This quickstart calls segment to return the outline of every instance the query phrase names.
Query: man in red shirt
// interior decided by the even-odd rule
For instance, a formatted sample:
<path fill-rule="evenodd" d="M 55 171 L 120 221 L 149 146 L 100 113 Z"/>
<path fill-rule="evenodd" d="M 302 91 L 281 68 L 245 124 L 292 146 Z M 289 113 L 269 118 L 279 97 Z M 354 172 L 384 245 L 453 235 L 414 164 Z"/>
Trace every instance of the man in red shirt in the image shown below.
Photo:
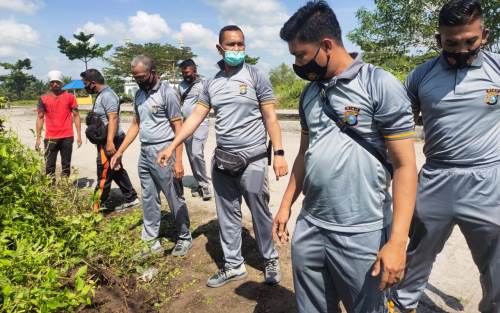
<path fill-rule="evenodd" d="M 46 166 L 46 174 L 54 176 L 58 151 L 61 155 L 62 175 L 68 177 L 70 173 L 72 149 L 74 139 L 73 132 L 72 123 L 74 123 L 77 131 L 77 143 L 79 148 L 82 144 L 81 135 L 81 123 L 75 96 L 63 90 L 63 74 L 59 71 L 50 71 L 48 74 L 50 89 L 47 93 L 41 96 L 38 106 L 38 115 L 36 123 L 36 136 L 37 134 L 35 149 L 39 150 L 41 142 L 41 134 L 44 122 L 45 120 L 45 137 L 44 142 Z"/>

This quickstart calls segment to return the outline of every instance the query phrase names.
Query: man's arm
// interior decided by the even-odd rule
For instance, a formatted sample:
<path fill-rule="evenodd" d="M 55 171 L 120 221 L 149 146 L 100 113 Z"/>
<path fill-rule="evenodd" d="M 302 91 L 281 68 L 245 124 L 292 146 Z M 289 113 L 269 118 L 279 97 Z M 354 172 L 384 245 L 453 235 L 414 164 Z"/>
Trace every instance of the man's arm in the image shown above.
<path fill-rule="evenodd" d="M 274 107 L 274 101 L 270 101 L 269 103 L 262 104 L 260 108 L 266 127 L 268 133 L 272 143 L 274 151 L 283 149 L 281 133 L 280 127 Z M 273 166 L 277 181 L 279 177 L 287 175 L 288 171 L 288 166 L 286 160 L 284 156 L 274 156 Z"/>
<path fill-rule="evenodd" d="M 414 209 L 416 196 L 417 177 L 416 162 L 414 148 L 413 139 L 409 138 L 400 140 L 386 141 L 387 145 L 394 169 L 394 174 L 392 191 L 393 197 L 393 219 L 389 241 L 381 249 L 376 260 L 372 274 L 374 276 L 378 276 L 382 270 L 380 289 L 383 290 L 400 281 L 403 277 L 406 263 L 406 250 L 407 246 L 409 229 Z"/>
<path fill-rule="evenodd" d="M 36 123 L 36 140 L 35 149 L 38 150 L 40 149 L 41 141 L 41 135 L 43 127 L 44 121 L 44 113 L 42 110 L 38 110 L 38 113 Z"/>
<path fill-rule="evenodd" d="M 74 124 L 76 129 L 77 135 L 77 146 L 80 147 L 81 147 L 82 143 L 81 132 L 81 120 L 78 109 L 73 109 L 72 111 Z"/>
<path fill-rule="evenodd" d="M 112 113 L 107 113 L 108 120 L 107 139 L 106 148 L 106 152 L 111 156 L 115 154 L 116 153 L 116 149 L 114 144 L 114 140 L 118 127 L 118 115 L 117 111 Z"/>
<path fill-rule="evenodd" d="M 295 202 L 302 191 L 305 173 L 304 164 L 304 157 L 309 145 L 309 135 L 303 131 L 301 135 L 299 151 L 295 159 L 287 188 L 285 192 L 279 209 L 273 221 L 273 229 L 272 227 L 273 238 L 278 240 L 282 243 L 287 242 L 289 237 L 286 225 L 290 217 L 292 204 Z"/>
<path fill-rule="evenodd" d="M 174 166 L 173 171 L 174 169 L 174 177 L 178 179 L 181 179 L 184 175 L 184 171 L 182 162 L 183 154 L 183 146 L 181 143 L 176 149 L 176 157 Z M 179 120 L 172 121 L 170 122 L 174 133 L 177 137 L 177 134 L 181 131 L 182 127 L 182 119 L 177 119 Z"/>
<path fill-rule="evenodd" d="M 110 167 L 116 170 L 120 169 L 120 164 L 123 154 L 130 144 L 134 141 L 138 134 L 140 129 L 140 121 L 139 116 L 135 113 L 132 123 L 127 132 L 123 142 L 122 143 L 119 148 L 116 152 L 111 159 L 110 163 Z"/>
<path fill-rule="evenodd" d="M 162 166 L 166 166 L 174 150 L 179 146 L 189 137 L 193 134 L 198 127 L 203 121 L 209 113 L 210 109 L 208 106 L 199 102 L 195 108 L 192 113 L 182 125 L 182 128 L 176 133 L 173 142 L 165 150 L 161 151 L 158 155 L 157 162 Z"/>

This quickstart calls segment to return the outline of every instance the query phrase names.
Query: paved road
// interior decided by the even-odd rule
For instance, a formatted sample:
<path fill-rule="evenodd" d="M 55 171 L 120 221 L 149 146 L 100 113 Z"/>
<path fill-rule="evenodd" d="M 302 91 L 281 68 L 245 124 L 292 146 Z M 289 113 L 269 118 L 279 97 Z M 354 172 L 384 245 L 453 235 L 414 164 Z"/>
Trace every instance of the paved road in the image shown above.
<path fill-rule="evenodd" d="M 477 312 L 477 305 L 480 299 L 481 291 L 478 272 L 474 264 L 463 237 L 456 228 L 443 252 L 438 256 L 423 303 L 419 312 Z M 0 116 L 8 117 L 8 124 L 18 135 L 24 144 L 34 148 L 34 132 L 36 115 L 32 108 L 16 108 L 14 109 L 0 111 Z M 94 145 L 84 139 L 84 143 L 80 149 L 74 149 L 72 165 L 77 169 L 80 177 L 95 181 L 96 154 Z M 298 121 L 281 121 L 281 126 L 283 130 L 283 140 L 288 163 L 291 169 L 293 159 L 299 148 L 299 141 L 300 135 Z M 131 146 L 124 156 L 124 166 L 128 171 L 135 187 L 140 190 L 139 179 L 137 173 L 137 164 L 139 149 L 139 145 L 136 140 Z M 271 171 L 269 176 L 271 193 L 270 207 L 273 213 L 278 209 L 288 178 L 276 181 Z M 191 198 L 190 193 L 186 190 L 188 203 L 198 208 L 205 209 L 215 216 L 215 206 L 213 201 L 204 202 L 197 198 Z M 212 152 L 215 146 L 215 137 L 212 127 L 206 147 L 206 160 L 210 160 Z M 296 218 L 300 209 L 301 197 L 293 207 L 293 214 L 289 231 L 293 232 Z M 416 143 L 417 161 L 419 167 L 423 164 L 422 143 Z M 187 185 L 192 179 L 186 155 L 184 161 Z M 247 208 L 244 208 L 244 217 L 250 220 L 250 214 Z M 127 121 L 122 125 L 126 130 L 129 125 Z"/>

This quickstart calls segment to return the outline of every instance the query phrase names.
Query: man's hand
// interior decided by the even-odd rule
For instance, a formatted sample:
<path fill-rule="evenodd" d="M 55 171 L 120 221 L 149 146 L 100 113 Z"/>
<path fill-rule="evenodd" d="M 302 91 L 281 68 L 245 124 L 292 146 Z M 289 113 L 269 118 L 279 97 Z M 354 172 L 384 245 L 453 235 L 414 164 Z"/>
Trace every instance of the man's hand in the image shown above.
<path fill-rule="evenodd" d="M 41 139 L 41 137 L 37 137 L 36 139 L 35 148 L 36 151 L 40 151 Z"/>
<path fill-rule="evenodd" d="M 77 147 L 80 148 L 82 144 L 82 141 L 81 136 L 78 136 L 77 139 Z"/>
<path fill-rule="evenodd" d="M 121 167 L 121 161 L 123 153 L 118 150 L 112 157 L 110 161 L 110 168 L 114 170 L 119 170 Z"/>
<path fill-rule="evenodd" d="M 406 263 L 406 255 L 407 241 L 401 241 L 397 242 L 389 240 L 382 248 L 379 252 L 372 271 L 372 276 L 377 276 L 381 273 L 381 279 L 379 287 L 380 290 L 385 290 L 403 279 Z"/>
<path fill-rule="evenodd" d="M 280 208 L 275 217 L 273 221 L 272 230 L 272 236 L 273 240 L 277 240 L 280 243 L 284 243 L 288 242 L 289 238 L 289 234 L 286 226 L 288 221 L 290 217 L 291 210 L 290 208 L 280 207 Z"/>
<path fill-rule="evenodd" d="M 288 174 L 288 166 L 284 156 L 275 156 L 274 159 L 273 164 L 273 168 L 276 176 L 276 180 L 278 180 L 280 176 L 281 177 L 282 177 Z"/>
<path fill-rule="evenodd" d="M 174 177 L 177 179 L 182 179 L 182 178 L 184 175 L 184 170 L 183 166 L 182 161 L 176 160 L 176 161 L 173 167 Z"/>
<path fill-rule="evenodd" d="M 105 148 L 106 152 L 109 156 L 113 156 L 116 152 L 116 149 L 114 143 L 112 141 L 108 141 Z"/>
<path fill-rule="evenodd" d="M 167 166 L 168 163 L 171 158 L 173 152 L 170 148 L 170 146 L 168 147 L 162 151 L 159 152 L 157 158 L 157 162 L 160 166 L 164 167 Z"/>

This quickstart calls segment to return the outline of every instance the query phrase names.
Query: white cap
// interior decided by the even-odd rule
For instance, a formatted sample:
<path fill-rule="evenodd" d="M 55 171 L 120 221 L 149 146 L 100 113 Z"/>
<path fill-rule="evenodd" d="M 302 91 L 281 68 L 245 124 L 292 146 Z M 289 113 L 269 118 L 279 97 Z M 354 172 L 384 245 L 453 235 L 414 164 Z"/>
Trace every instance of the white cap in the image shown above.
<path fill-rule="evenodd" d="M 51 71 L 50 71 L 47 76 L 48 76 L 49 82 L 54 81 L 58 81 L 62 83 L 63 83 L 63 76 L 62 72 L 55 70 Z"/>

